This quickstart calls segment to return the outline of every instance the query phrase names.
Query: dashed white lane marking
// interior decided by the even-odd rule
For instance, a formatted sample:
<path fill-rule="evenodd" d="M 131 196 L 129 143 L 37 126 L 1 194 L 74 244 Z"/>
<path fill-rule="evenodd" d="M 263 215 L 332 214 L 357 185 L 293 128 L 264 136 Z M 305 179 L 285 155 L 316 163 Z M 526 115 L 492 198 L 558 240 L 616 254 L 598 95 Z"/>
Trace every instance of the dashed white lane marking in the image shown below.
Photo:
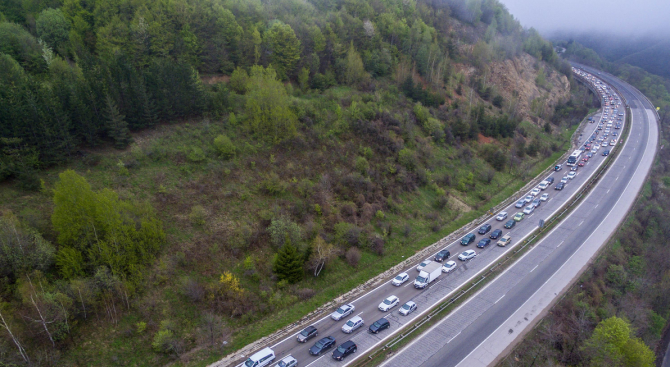
<path fill-rule="evenodd" d="M 539 264 L 535 266 L 530 272 L 533 272 L 539 265 Z"/>
<path fill-rule="evenodd" d="M 505 297 L 505 294 L 503 294 L 498 300 L 493 303 L 496 304 Z"/>
<path fill-rule="evenodd" d="M 453 340 L 462 333 L 460 332 L 458 333 L 447 342 L 447 344 L 451 342 Z"/>

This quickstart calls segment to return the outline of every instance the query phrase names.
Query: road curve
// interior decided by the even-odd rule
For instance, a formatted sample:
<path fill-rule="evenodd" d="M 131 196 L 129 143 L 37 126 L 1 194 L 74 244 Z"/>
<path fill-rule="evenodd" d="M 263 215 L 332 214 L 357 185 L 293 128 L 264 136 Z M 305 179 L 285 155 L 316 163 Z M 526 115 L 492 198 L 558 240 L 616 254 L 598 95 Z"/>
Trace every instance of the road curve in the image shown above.
<path fill-rule="evenodd" d="M 611 76 L 592 69 L 586 70 L 604 80 L 618 89 L 626 99 L 632 113 L 632 121 L 630 134 L 621 151 L 608 171 L 577 208 L 530 251 L 496 279 L 445 318 L 385 362 L 383 366 L 461 366 L 474 367 L 494 364 L 546 311 L 558 297 L 585 268 L 590 260 L 615 231 L 633 204 L 651 168 L 658 144 L 658 123 L 653 107 L 641 93 L 629 85 Z"/>

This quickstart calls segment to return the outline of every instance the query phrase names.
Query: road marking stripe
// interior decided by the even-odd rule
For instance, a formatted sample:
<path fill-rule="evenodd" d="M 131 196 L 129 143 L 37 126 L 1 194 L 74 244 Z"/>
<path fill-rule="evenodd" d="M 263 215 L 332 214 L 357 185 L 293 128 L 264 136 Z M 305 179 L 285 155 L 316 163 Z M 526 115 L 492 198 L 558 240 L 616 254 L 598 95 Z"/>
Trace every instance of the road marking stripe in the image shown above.
<path fill-rule="evenodd" d="M 307 367 L 315 363 L 319 360 L 326 356 L 327 355 L 324 355 L 320 357 L 307 365 L 304 367 Z"/>
<path fill-rule="evenodd" d="M 539 265 L 539 264 L 535 266 L 530 272 L 533 272 Z"/>
<path fill-rule="evenodd" d="M 493 303 L 496 304 L 505 297 L 505 294 L 503 294 L 498 300 Z"/>
<path fill-rule="evenodd" d="M 579 224 L 578 226 L 581 226 L 584 222 L 584 220 L 582 220 Z"/>
<path fill-rule="evenodd" d="M 461 334 L 461 332 L 458 333 L 447 342 L 447 344 L 449 343 Z"/>
<path fill-rule="evenodd" d="M 558 244 L 557 248 L 561 246 L 565 241 L 564 240 L 562 241 Z"/>

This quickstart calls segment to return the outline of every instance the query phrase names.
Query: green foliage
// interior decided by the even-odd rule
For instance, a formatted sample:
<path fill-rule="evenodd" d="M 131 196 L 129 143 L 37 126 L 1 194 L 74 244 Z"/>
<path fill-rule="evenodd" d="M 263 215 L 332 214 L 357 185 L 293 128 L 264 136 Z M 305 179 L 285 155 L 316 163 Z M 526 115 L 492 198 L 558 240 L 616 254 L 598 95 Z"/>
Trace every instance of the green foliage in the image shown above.
<path fill-rule="evenodd" d="M 201 147 L 197 146 L 193 146 L 189 148 L 186 156 L 188 160 L 195 163 L 199 163 L 202 162 L 206 160 L 206 156 L 204 151 Z"/>
<path fill-rule="evenodd" d="M 127 122 L 125 120 L 125 116 L 120 113 L 115 103 L 111 97 L 107 96 L 106 101 L 107 102 L 106 107 L 107 123 L 108 135 L 114 140 L 116 149 L 122 149 L 127 147 L 131 141 L 130 135 Z"/>
<path fill-rule="evenodd" d="M 192 223 L 193 224 L 197 226 L 204 226 L 206 223 L 207 212 L 203 206 L 199 205 L 196 205 L 191 208 L 191 213 L 190 211 L 189 217 Z"/>
<path fill-rule="evenodd" d="M 344 75 L 342 75 L 342 79 L 345 84 L 349 85 L 353 85 L 367 81 L 368 75 L 366 71 L 361 57 L 354 47 L 353 42 L 351 42 L 346 57 L 344 61 Z"/>
<path fill-rule="evenodd" d="M 370 166 L 366 158 L 360 156 L 356 158 L 354 166 L 355 166 L 356 171 L 357 171 L 363 175 L 367 174 L 367 170 L 368 171 Z"/>
<path fill-rule="evenodd" d="M 292 243 L 299 243 L 302 238 L 302 229 L 298 224 L 285 217 L 279 217 L 272 219 L 271 223 L 267 230 L 270 235 L 271 239 L 273 245 L 278 248 L 284 246 L 288 240 Z"/>
<path fill-rule="evenodd" d="M 235 156 L 236 150 L 235 146 L 229 137 L 223 134 L 219 134 L 214 140 L 214 145 L 216 149 L 219 153 L 224 159 L 229 159 Z"/>
<path fill-rule="evenodd" d="M 655 356 L 651 349 L 642 342 L 639 338 L 634 338 L 628 322 L 617 317 L 612 317 L 602 321 L 596 327 L 591 336 L 586 342 L 584 348 L 589 353 L 592 366 L 602 366 L 607 364 L 611 365 L 630 366 L 651 367 L 655 365 Z"/>
<path fill-rule="evenodd" d="M 69 29 L 69 23 L 60 9 L 54 9 L 50 8 L 42 11 L 37 18 L 35 26 L 36 26 L 37 35 L 50 46 L 57 50 L 68 39 Z"/>
<path fill-rule="evenodd" d="M 407 169 L 411 171 L 415 169 L 417 164 L 417 160 L 414 152 L 411 150 L 407 148 L 403 148 L 398 154 L 398 162 Z"/>
<path fill-rule="evenodd" d="M 115 192 L 105 189 L 95 193 L 84 178 L 73 171 L 69 170 L 60 174 L 54 190 L 54 210 L 51 218 L 54 228 L 58 233 L 58 242 L 62 246 L 56 259 L 63 267 L 59 269 L 64 277 L 79 274 L 81 268 L 89 271 L 93 268 L 102 265 L 108 266 L 115 274 L 126 273 L 151 260 L 165 240 L 161 222 L 156 217 L 152 208 L 145 204 L 135 204 L 120 200 Z M 76 264 L 81 255 L 84 264 Z"/>
<path fill-rule="evenodd" d="M 240 67 L 237 67 L 232 74 L 229 81 L 229 85 L 231 89 L 240 94 L 245 94 L 249 80 L 248 72 L 247 74 L 246 70 Z"/>
<path fill-rule="evenodd" d="M 283 140 L 294 136 L 296 132 L 296 116 L 290 108 L 290 100 L 283 85 L 277 80 L 275 71 L 272 67 L 264 68 L 261 65 L 252 67 L 247 92 L 246 110 L 248 118 L 246 122 L 247 128 L 252 132 L 272 143 L 277 143 Z"/>
<path fill-rule="evenodd" d="M 271 52 L 270 60 L 273 67 L 276 69 L 279 79 L 284 80 L 293 72 L 297 63 L 300 58 L 300 49 L 301 42 L 296 36 L 294 31 L 290 25 L 277 21 L 272 26 L 268 31 L 266 37 L 268 41 Z"/>
<path fill-rule="evenodd" d="M 303 67 L 300 71 L 298 77 L 298 83 L 300 88 L 302 92 L 306 91 L 309 85 L 309 71 L 307 68 Z"/>
<path fill-rule="evenodd" d="M 293 245 L 287 236 L 285 243 L 278 252 L 273 269 L 280 281 L 284 280 L 291 284 L 297 283 L 303 279 L 304 275 L 303 265 L 304 263 L 304 257 L 298 252 L 297 248 Z"/>

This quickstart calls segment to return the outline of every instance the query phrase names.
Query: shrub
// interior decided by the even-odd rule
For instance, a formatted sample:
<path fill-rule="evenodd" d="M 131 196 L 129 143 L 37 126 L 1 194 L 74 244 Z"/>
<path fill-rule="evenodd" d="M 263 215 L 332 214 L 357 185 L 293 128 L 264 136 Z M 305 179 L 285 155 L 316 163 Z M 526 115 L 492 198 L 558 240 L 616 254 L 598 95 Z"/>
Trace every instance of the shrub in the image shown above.
<path fill-rule="evenodd" d="M 193 225 L 200 226 L 201 226 L 205 225 L 206 221 L 207 212 L 206 209 L 202 206 L 200 205 L 196 205 L 191 208 L 191 212 L 189 215 L 189 217 Z"/>
<path fill-rule="evenodd" d="M 345 257 L 348 264 L 353 267 L 357 267 L 361 257 L 361 253 L 359 249 L 355 247 L 352 247 L 347 250 Z"/>
<path fill-rule="evenodd" d="M 187 159 L 192 162 L 194 163 L 198 163 L 203 161 L 207 158 L 202 148 L 195 146 L 193 146 L 193 148 L 192 146 L 187 154 Z"/>
<path fill-rule="evenodd" d="M 223 158 L 226 159 L 232 158 L 235 154 L 236 148 L 230 138 L 222 134 L 217 136 L 214 140 L 214 145 L 216 149 Z"/>
<path fill-rule="evenodd" d="M 369 164 L 366 158 L 362 157 L 357 157 L 355 163 L 355 167 L 356 171 L 357 171 L 363 175 L 365 175 L 369 169 Z"/>
<path fill-rule="evenodd" d="M 374 235 L 370 243 L 371 245 L 371 250 L 376 254 L 380 256 L 382 256 L 383 255 L 385 250 L 384 247 L 385 242 L 383 238 L 378 235 Z"/>

